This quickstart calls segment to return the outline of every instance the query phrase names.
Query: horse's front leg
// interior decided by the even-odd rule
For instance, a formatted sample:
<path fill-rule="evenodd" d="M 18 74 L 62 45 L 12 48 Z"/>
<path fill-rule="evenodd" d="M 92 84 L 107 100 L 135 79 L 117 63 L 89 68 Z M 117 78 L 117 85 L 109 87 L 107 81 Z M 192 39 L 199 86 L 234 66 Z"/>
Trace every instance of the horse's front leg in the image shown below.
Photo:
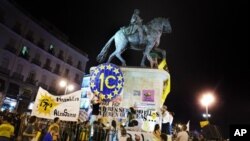
<path fill-rule="evenodd" d="M 146 56 L 147 58 L 150 62 L 151 64 L 153 62 L 152 58 L 149 54 L 152 49 L 153 45 L 147 45 L 145 50 L 143 54 L 143 57 L 141 62 L 141 66 L 144 67 L 145 67 L 145 62 Z"/>
<path fill-rule="evenodd" d="M 146 55 L 144 51 L 142 59 L 140 66 L 141 64 L 141 67 L 145 67 L 145 63 Z"/>

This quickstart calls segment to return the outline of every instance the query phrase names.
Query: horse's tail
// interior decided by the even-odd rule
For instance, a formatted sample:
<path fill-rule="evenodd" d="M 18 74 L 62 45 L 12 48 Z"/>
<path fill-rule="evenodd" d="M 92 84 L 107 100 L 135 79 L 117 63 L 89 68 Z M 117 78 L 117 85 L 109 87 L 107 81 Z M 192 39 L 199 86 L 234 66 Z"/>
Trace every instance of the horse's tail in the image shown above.
<path fill-rule="evenodd" d="M 110 39 L 105 45 L 101 51 L 98 55 L 96 59 L 99 63 L 103 62 L 107 55 L 108 51 L 108 49 L 109 49 L 112 42 L 115 36 L 115 35 L 110 38 Z"/>

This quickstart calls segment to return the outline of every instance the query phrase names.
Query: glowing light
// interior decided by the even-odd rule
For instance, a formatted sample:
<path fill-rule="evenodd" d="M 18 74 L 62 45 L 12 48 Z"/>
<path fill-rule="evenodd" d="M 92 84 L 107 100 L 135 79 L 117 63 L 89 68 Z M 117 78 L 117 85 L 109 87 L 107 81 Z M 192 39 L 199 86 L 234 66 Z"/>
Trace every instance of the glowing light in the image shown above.
<path fill-rule="evenodd" d="M 201 101 L 200 101 L 203 106 L 207 106 L 211 104 L 215 101 L 215 99 L 212 93 L 207 93 L 203 95 L 201 99 Z"/>
<path fill-rule="evenodd" d="M 74 89 L 74 85 L 68 85 L 68 91 L 73 91 Z"/>
<path fill-rule="evenodd" d="M 59 86 L 61 87 L 65 87 L 67 84 L 68 83 L 64 80 L 62 80 L 61 82 L 60 80 Z"/>

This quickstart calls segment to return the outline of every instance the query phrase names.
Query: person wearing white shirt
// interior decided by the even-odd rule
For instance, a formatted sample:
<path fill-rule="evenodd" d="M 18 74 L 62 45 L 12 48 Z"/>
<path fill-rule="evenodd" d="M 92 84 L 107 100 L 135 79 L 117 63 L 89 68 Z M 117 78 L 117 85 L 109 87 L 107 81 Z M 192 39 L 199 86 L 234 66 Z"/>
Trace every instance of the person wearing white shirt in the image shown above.
<path fill-rule="evenodd" d="M 187 128 L 185 124 L 184 126 L 183 124 L 182 129 L 177 135 L 176 141 L 188 141 L 189 137 L 189 136 L 186 130 Z"/>
<path fill-rule="evenodd" d="M 162 112 L 162 120 L 161 133 L 166 134 L 170 134 L 169 130 L 170 120 L 170 115 L 168 111 L 167 110 L 167 106 L 164 105 L 161 110 Z"/>

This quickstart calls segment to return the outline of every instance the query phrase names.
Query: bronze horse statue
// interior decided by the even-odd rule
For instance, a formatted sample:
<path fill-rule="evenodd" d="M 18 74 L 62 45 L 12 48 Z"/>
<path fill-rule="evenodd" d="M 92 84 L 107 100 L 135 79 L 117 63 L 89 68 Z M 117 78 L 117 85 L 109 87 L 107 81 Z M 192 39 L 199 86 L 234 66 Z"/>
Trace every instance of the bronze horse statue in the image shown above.
<path fill-rule="evenodd" d="M 121 56 L 121 55 L 128 47 L 127 48 L 128 43 L 130 44 L 130 48 L 136 50 L 142 50 L 143 52 L 143 57 L 141 61 L 141 66 L 145 67 L 145 62 L 146 56 L 150 63 L 153 63 L 152 56 L 151 58 L 150 53 L 153 48 L 158 51 L 162 53 L 162 58 L 164 59 L 166 58 L 166 54 L 165 50 L 158 48 L 158 47 L 160 43 L 160 38 L 163 32 L 164 33 L 171 33 L 172 29 L 169 20 L 165 18 L 155 18 L 145 25 L 143 25 L 144 37 L 142 44 L 139 44 L 139 37 L 138 32 L 136 32 L 132 34 L 127 34 L 126 31 L 126 27 L 122 28 L 115 33 L 105 45 L 97 57 L 97 61 L 99 62 L 103 62 L 104 61 L 109 49 L 112 42 L 114 39 L 116 48 L 114 52 L 109 56 L 108 63 L 116 56 L 122 63 L 122 66 L 126 66 L 126 62 Z"/>

